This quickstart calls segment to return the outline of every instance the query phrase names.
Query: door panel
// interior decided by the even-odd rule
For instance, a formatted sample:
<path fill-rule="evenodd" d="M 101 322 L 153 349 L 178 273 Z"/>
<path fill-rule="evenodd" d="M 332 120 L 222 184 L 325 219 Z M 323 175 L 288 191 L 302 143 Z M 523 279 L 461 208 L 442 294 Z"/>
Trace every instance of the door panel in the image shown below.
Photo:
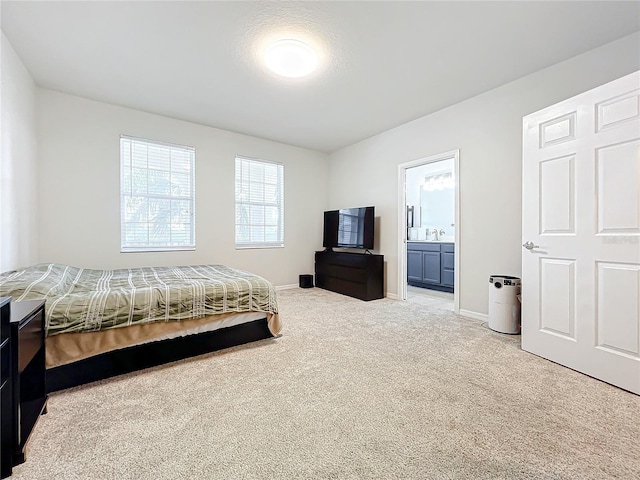
<path fill-rule="evenodd" d="M 635 119 L 640 117 L 640 92 L 634 91 L 596 104 L 597 112 L 597 131 L 599 132 L 606 128 L 613 126 L 617 123 Z"/>
<path fill-rule="evenodd" d="M 563 336 L 569 339 L 575 339 L 575 306 L 576 302 L 575 291 L 575 261 L 564 259 L 541 259 L 540 266 L 540 329 L 550 333 Z"/>
<path fill-rule="evenodd" d="M 576 112 L 572 112 L 552 119 L 540 124 L 540 147 L 542 148 L 574 140 L 575 138 Z"/>
<path fill-rule="evenodd" d="M 558 233 L 565 234 L 575 234 L 575 192 L 574 155 L 541 161 L 540 164 L 540 199 L 541 205 L 540 232 L 546 234 Z"/>
<path fill-rule="evenodd" d="M 523 243 L 532 242 L 536 247 L 522 251 L 522 349 L 536 354 L 633 392 L 640 395 L 640 71 L 525 117 L 523 123 Z"/>
<path fill-rule="evenodd" d="M 638 179 L 640 175 L 640 139 L 634 141 L 603 147 L 596 151 L 597 181 L 598 233 L 617 233 L 626 234 L 631 233 L 640 234 L 640 189 L 638 183 Z"/>
<path fill-rule="evenodd" d="M 640 357 L 639 317 L 640 293 L 640 265 L 602 263 L 598 262 L 598 286 L 597 303 L 598 307 L 597 316 L 597 342 L 598 346 L 610 349 L 616 352 L 628 354 L 636 358 Z"/>

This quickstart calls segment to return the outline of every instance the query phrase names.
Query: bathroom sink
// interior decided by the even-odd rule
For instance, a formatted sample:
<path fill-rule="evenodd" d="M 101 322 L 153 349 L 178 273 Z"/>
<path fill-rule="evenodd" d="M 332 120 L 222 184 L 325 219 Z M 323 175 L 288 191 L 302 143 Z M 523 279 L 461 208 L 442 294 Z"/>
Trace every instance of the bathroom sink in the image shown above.
<path fill-rule="evenodd" d="M 439 237 L 438 241 L 443 242 L 455 242 L 455 236 L 453 235 L 443 235 Z"/>

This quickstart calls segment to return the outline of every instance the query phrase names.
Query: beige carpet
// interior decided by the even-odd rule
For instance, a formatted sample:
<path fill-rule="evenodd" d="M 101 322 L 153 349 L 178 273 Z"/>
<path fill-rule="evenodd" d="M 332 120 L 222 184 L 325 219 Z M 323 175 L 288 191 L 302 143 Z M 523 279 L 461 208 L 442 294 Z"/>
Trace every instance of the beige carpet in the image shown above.
<path fill-rule="evenodd" d="M 485 328 L 478 322 L 418 305 L 388 300 L 363 302 L 318 289 L 280 291 L 279 296 L 285 327 L 283 336 L 51 395 L 48 415 L 42 417 L 33 434 L 26 463 L 14 469 L 14 479 L 362 479 L 640 479 L 640 397 L 631 394 L 519 350 L 520 337 L 500 335 Z"/>

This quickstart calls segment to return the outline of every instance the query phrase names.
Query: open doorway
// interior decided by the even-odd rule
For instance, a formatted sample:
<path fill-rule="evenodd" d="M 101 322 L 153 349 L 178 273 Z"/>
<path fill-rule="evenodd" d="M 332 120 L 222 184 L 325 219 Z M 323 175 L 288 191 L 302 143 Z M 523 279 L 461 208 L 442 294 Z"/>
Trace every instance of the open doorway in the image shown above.
<path fill-rule="evenodd" d="M 459 224 L 459 150 L 453 151 L 400 164 L 398 168 L 399 195 L 398 206 L 399 217 L 398 232 L 398 297 L 402 300 L 410 299 L 437 308 L 450 308 L 459 314 L 460 229 Z"/>

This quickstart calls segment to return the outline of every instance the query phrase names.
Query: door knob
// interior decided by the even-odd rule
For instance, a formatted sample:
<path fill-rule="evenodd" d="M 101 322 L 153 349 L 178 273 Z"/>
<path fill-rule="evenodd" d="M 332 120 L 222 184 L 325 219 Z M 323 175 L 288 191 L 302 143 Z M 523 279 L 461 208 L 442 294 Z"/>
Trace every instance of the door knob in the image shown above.
<path fill-rule="evenodd" d="M 539 246 L 530 241 L 526 241 L 522 246 L 527 249 L 530 250 L 534 249 L 535 248 L 539 248 Z"/>

